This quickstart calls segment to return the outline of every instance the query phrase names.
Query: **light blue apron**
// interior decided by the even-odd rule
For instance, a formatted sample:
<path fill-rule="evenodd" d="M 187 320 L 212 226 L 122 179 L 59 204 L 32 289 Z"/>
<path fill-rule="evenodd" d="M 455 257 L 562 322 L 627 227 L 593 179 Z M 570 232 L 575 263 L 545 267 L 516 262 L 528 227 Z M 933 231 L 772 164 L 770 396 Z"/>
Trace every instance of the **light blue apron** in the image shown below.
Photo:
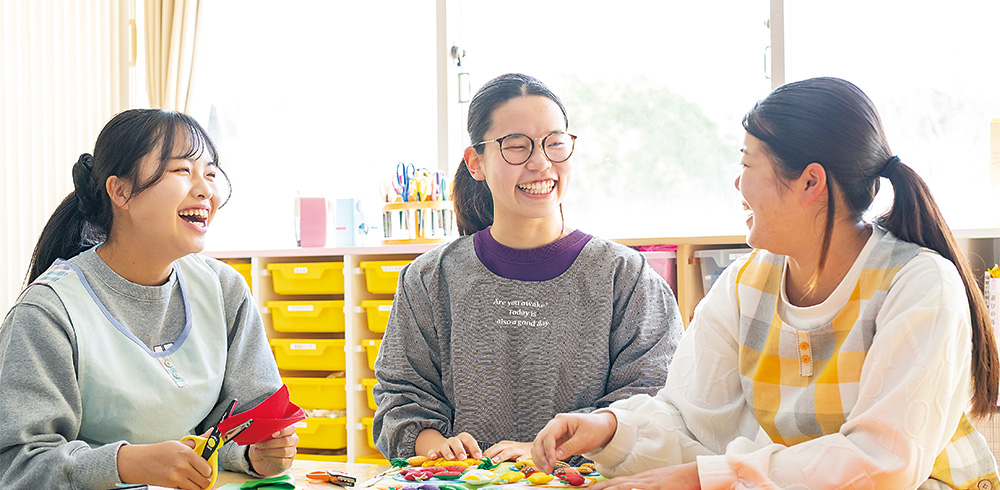
<path fill-rule="evenodd" d="M 58 295 L 66 307 L 76 335 L 78 350 L 78 381 L 83 407 L 79 439 L 96 446 L 123 440 L 137 444 L 143 444 L 174 440 L 193 433 L 218 402 L 227 361 L 227 334 L 222 293 L 217 274 L 196 255 L 190 255 L 173 262 L 185 309 L 185 327 L 174 343 L 154 352 L 111 315 L 97 297 L 77 266 L 66 261 L 59 260 L 35 282 L 48 284 Z"/>

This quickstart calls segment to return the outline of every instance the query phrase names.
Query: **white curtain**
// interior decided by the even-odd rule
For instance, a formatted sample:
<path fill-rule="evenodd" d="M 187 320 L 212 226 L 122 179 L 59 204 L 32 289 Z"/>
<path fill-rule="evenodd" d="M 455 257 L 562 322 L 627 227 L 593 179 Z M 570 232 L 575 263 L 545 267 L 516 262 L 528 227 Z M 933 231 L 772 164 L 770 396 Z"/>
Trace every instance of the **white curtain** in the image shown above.
<path fill-rule="evenodd" d="M 5 314 L 19 294 L 35 242 L 50 214 L 72 188 L 71 167 L 81 153 L 92 152 L 97 133 L 113 115 L 127 108 L 130 99 L 129 82 L 132 42 L 129 14 L 134 0 L 2 0 L 0 4 L 0 312 Z"/>
<path fill-rule="evenodd" d="M 145 0 L 145 22 L 147 90 L 151 107 L 182 112 L 189 112 L 189 95 L 194 59 L 199 0 Z"/>

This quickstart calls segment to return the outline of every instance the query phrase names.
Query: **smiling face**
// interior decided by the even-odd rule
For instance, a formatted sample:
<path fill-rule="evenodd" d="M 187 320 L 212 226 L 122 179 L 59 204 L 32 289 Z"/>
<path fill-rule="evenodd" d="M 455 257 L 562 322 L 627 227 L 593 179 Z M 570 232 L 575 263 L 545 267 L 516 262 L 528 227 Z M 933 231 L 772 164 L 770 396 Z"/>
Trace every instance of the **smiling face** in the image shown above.
<path fill-rule="evenodd" d="M 221 198 L 216 179 L 219 170 L 212 164 L 208 151 L 197 158 L 173 158 L 167 162 L 163 173 L 155 183 L 138 193 L 130 196 L 115 217 L 115 231 L 121 234 L 116 239 L 128 238 L 130 243 L 172 260 L 188 254 L 202 251 L 205 246 L 205 237 L 215 213 L 221 204 Z M 144 182 L 151 178 L 160 166 L 155 150 L 145 157 L 141 163 L 140 182 Z M 183 144 L 178 144 L 174 155 L 184 154 Z"/>
<path fill-rule="evenodd" d="M 530 222 L 556 222 L 561 227 L 559 207 L 568 189 L 570 179 L 572 157 L 562 163 L 552 163 L 540 149 L 541 140 L 552 133 L 566 131 L 565 117 L 557 104 L 545 96 L 528 95 L 514 98 L 498 106 L 493 113 L 491 126 L 483 141 L 490 141 L 512 134 L 522 134 L 535 139 L 535 148 L 525 163 L 518 165 L 508 164 L 501 155 L 499 144 L 490 142 L 484 145 L 482 155 L 470 147 L 466 152 L 466 160 L 471 174 L 478 180 L 486 180 L 492 194 L 494 206 L 494 226 L 522 226 Z"/>
<path fill-rule="evenodd" d="M 774 253 L 787 253 L 788 244 L 795 240 L 802 228 L 797 225 L 801 209 L 799 201 L 783 179 L 775 171 L 775 167 L 764 143 L 748 133 L 745 138 L 741 161 L 742 171 L 735 181 L 736 188 L 742 193 L 744 209 L 748 215 L 746 222 L 749 229 L 746 242 L 752 247 L 766 249 Z"/>

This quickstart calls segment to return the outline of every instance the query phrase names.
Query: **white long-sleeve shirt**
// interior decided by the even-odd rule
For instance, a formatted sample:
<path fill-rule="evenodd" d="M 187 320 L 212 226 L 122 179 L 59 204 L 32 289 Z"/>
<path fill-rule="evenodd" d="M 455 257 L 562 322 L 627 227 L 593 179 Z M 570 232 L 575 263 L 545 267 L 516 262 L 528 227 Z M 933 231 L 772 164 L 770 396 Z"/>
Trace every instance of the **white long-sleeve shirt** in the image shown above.
<path fill-rule="evenodd" d="M 664 388 L 655 397 L 636 396 L 610 406 L 619 426 L 608 446 L 587 456 L 598 462 L 602 473 L 612 477 L 697 460 L 702 488 L 943 488 L 942 483 L 928 479 L 937 459 L 965 419 L 971 387 L 971 323 L 964 286 L 953 264 L 932 251 L 922 250 L 896 273 L 875 319 L 877 330 L 864 357 L 859 380 L 852 387 L 840 389 L 847 418 L 838 430 L 792 445 L 775 444 L 761 426 L 740 371 L 741 325 L 736 278 L 747 259 L 740 260 L 729 267 L 702 301 L 679 346 Z M 845 307 L 862 275 L 866 260 L 886 233 L 877 228 L 852 268 L 832 295 L 818 305 L 802 308 L 789 304 L 782 289 L 777 305 L 782 320 L 805 332 L 828 323 Z M 982 437 L 968 426 L 974 452 L 961 454 L 967 461 L 952 461 L 952 466 L 963 465 L 988 469 L 984 475 L 970 484 L 996 490 L 996 464 Z"/>

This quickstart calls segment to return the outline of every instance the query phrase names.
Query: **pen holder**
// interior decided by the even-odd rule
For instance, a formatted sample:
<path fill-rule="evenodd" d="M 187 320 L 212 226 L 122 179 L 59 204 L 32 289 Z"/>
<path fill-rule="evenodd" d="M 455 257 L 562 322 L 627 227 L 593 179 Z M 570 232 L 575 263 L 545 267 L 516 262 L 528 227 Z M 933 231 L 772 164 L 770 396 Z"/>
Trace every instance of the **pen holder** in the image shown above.
<path fill-rule="evenodd" d="M 413 201 L 388 203 L 383 206 L 383 216 L 384 244 L 442 243 L 451 240 L 456 236 L 455 229 L 455 221 L 452 201 Z"/>
<path fill-rule="evenodd" d="M 213 453 L 208 460 L 212 470 L 211 479 L 209 485 L 205 489 L 213 488 L 212 487 L 215 483 L 218 472 L 218 458 L 219 452 L 217 448 Z M 189 440 L 193 440 L 196 444 L 193 450 L 196 454 L 201 455 L 206 443 L 208 439 L 201 436 L 190 435 L 182 438 L 181 441 Z"/>

